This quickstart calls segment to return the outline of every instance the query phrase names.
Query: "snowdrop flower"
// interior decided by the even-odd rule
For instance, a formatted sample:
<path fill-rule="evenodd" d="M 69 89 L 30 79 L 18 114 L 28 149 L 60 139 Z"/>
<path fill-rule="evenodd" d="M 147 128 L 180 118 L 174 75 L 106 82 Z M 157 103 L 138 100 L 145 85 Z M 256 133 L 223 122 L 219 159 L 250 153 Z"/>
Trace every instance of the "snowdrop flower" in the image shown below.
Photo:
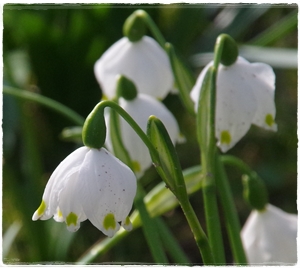
<path fill-rule="evenodd" d="M 145 133 L 147 128 L 147 122 L 150 115 L 154 115 L 160 119 L 164 124 L 173 143 L 180 140 L 179 128 L 176 119 L 168 109 L 159 101 L 152 97 L 145 94 L 138 94 L 133 100 L 127 100 L 121 97 L 119 100 L 119 104 L 136 122 Z M 137 177 L 141 177 L 146 169 L 151 166 L 152 162 L 149 152 L 147 148 L 138 136 L 124 119 L 120 117 L 120 125 L 122 141 L 129 154 L 134 166 L 134 171 Z M 110 138 L 109 114 L 106 114 L 107 131 L 107 141 L 106 145 L 109 150 L 112 150 L 112 146 Z"/>
<path fill-rule="evenodd" d="M 76 150 L 64 159 L 55 170 L 51 176 L 46 186 L 40 207 L 34 213 L 32 220 L 46 220 L 54 216 L 54 220 L 61 222 L 65 222 L 69 231 L 78 231 L 81 222 L 87 219 L 107 236 L 111 237 L 120 229 L 120 224 L 127 230 L 131 230 L 132 226 L 129 219 L 128 215 L 132 207 L 133 200 L 136 192 L 136 178 L 132 171 L 120 161 L 103 148 L 99 149 L 94 149 L 83 146 Z"/>
<path fill-rule="evenodd" d="M 217 77 L 216 106 L 216 113 L 215 118 L 216 132 L 215 134 L 218 141 L 218 145 L 223 152 L 225 152 L 234 146 L 247 132 L 252 124 L 270 130 L 277 131 L 277 126 L 274 120 L 276 111 L 274 100 L 275 84 L 275 76 L 273 70 L 269 65 L 262 63 L 250 63 L 242 57 L 238 57 L 237 61 L 233 64 L 229 66 L 225 66 L 220 64 Z M 211 61 L 203 70 L 199 76 L 195 85 L 191 92 L 191 97 L 194 102 L 197 110 L 199 96 L 204 77 L 209 67 L 213 65 Z"/>
<path fill-rule="evenodd" d="M 109 99 L 115 98 L 116 92 L 116 76 L 120 75 L 124 75 L 134 82 L 140 93 L 147 94 L 159 99 L 162 99 L 169 93 L 173 86 L 174 81 L 171 66 L 167 54 L 159 45 L 155 40 L 147 36 L 143 36 L 138 42 L 132 42 L 126 37 L 124 37 L 111 46 L 97 61 L 94 66 L 94 72 L 97 80 L 100 85 L 105 96 Z"/>
<path fill-rule="evenodd" d="M 264 211 L 253 210 L 246 222 L 241 232 L 241 237 L 248 260 L 249 264 L 264 264 L 268 263 L 287 264 L 295 264 L 297 261 L 297 245 L 296 241 L 297 233 L 297 215 L 287 213 L 276 207 L 268 203 Z"/>

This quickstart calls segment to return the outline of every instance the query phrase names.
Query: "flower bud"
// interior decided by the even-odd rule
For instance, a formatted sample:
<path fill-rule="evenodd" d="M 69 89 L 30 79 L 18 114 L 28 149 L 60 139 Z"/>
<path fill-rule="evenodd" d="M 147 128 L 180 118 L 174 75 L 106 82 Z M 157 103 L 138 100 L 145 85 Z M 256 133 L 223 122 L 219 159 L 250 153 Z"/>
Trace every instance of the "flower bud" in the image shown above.
<path fill-rule="evenodd" d="M 243 195 L 245 199 L 252 207 L 253 208 L 260 211 L 264 210 L 268 202 L 268 194 L 265 185 L 263 181 L 257 177 L 250 176 L 246 175 L 245 174 L 242 178 L 243 185 L 244 189 Z"/>
<path fill-rule="evenodd" d="M 123 26 L 123 32 L 124 36 L 128 37 L 128 39 L 132 42 L 136 42 L 138 41 L 145 35 L 146 31 L 146 26 L 143 17 L 143 12 L 145 12 L 141 10 L 137 10 L 127 18 Z"/>

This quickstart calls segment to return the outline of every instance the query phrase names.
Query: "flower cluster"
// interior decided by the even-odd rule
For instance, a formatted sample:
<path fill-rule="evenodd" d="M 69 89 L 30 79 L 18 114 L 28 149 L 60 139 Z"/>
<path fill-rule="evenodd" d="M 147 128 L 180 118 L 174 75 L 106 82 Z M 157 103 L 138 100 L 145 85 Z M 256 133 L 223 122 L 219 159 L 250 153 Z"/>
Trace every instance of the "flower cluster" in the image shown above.
<path fill-rule="evenodd" d="M 116 90 L 117 86 L 117 79 L 120 75 L 131 80 L 135 86 L 138 93 L 134 99 L 129 99 L 119 96 L 119 104 L 138 124 L 146 132 L 147 122 L 150 115 L 154 115 L 161 119 L 166 127 L 173 142 L 180 141 L 180 134 L 178 125 L 176 119 L 168 109 L 157 99 L 163 99 L 173 89 L 174 80 L 169 59 L 166 53 L 155 40 L 147 36 L 143 36 L 139 41 L 133 42 L 126 37 L 124 37 L 111 46 L 100 58 L 95 64 L 94 69 L 95 75 L 106 98 L 111 99 L 115 98 L 117 94 Z M 129 126 L 125 120 L 121 118 L 120 125 L 122 141 L 129 154 L 133 164 L 134 171 L 137 177 L 141 177 L 147 169 L 151 166 L 152 162 L 148 149 Z M 112 146 L 110 136 L 110 124 L 109 115 L 106 115 L 106 121 L 108 126 L 107 145 L 108 149 L 112 151 Z"/>

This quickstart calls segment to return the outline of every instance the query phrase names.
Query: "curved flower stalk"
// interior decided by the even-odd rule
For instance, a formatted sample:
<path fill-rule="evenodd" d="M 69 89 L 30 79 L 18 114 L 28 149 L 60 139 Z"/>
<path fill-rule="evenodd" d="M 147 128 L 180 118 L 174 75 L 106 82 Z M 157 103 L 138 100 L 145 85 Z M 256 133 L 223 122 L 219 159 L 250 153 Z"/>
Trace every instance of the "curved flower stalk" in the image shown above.
<path fill-rule="evenodd" d="M 119 229 L 121 224 L 123 228 L 129 231 L 132 227 L 128 215 L 131 209 L 136 192 L 137 185 L 135 176 L 129 168 L 103 148 L 99 149 L 90 148 L 83 146 L 73 152 L 62 161 L 53 173 L 50 178 L 45 189 L 40 207 L 34 213 L 32 220 L 46 220 L 54 216 L 54 220 L 58 222 L 65 222 L 69 231 L 78 231 L 81 222 L 89 219 L 91 223 L 106 235 L 112 237 Z"/>
<path fill-rule="evenodd" d="M 119 75 L 123 75 L 133 81 L 140 92 L 154 97 L 160 99 L 162 99 L 172 90 L 174 81 L 171 67 L 168 56 L 155 40 L 147 36 L 143 36 L 138 42 L 132 42 L 126 37 L 124 37 L 112 45 L 97 61 L 94 66 L 94 71 L 96 78 L 102 89 L 105 96 L 109 99 L 113 99 L 116 95 L 116 77 Z"/>
<path fill-rule="evenodd" d="M 270 204 L 268 204 L 263 211 L 254 210 L 252 211 L 241 232 L 241 236 L 247 257 L 250 264 L 264 264 L 268 263 L 287 264 L 295 264 L 297 261 L 297 244 L 296 240 L 297 234 L 297 215 L 287 213 L 276 207 Z"/>
<path fill-rule="evenodd" d="M 252 124 L 270 130 L 277 131 L 277 126 L 274 120 L 276 111 L 274 100 L 275 86 L 275 75 L 272 69 L 269 65 L 262 63 L 250 63 L 242 57 L 238 57 L 237 61 L 233 64 L 229 66 L 225 66 L 220 63 L 217 79 L 216 104 L 215 127 L 215 135 L 218 140 L 218 145 L 223 152 L 227 151 L 235 145 L 247 132 Z M 203 70 L 199 76 L 195 85 L 191 92 L 191 97 L 194 102 L 197 110 L 199 96 L 204 77 L 209 67 L 213 66 L 213 62 L 210 62 Z"/>
<path fill-rule="evenodd" d="M 179 127 L 175 118 L 169 110 L 159 101 L 152 97 L 145 94 L 139 94 L 132 100 L 127 100 L 121 97 L 119 100 L 119 104 L 136 122 L 144 132 L 146 132 L 148 119 L 150 115 L 154 115 L 160 119 L 164 124 L 168 132 L 173 143 L 180 140 Z M 148 149 L 139 137 L 124 119 L 120 117 L 120 125 L 122 141 L 129 154 L 133 164 L 134 171 L 137 177 L 141 177 L 147 168 L 151 167 L 152 161 Z M 107 135 L 106 145 L 109 150 L 112 150 L 112 144 L 110 138 L 110 126 L 109 113 L 106 113 Z"/>

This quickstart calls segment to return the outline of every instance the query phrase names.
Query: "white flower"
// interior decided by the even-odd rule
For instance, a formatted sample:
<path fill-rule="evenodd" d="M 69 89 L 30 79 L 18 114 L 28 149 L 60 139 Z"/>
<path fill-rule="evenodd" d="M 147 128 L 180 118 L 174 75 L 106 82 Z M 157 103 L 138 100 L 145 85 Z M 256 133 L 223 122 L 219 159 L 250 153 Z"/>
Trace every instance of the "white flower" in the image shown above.
<path fill-rule="evenodd" d="M 145 133 L 147 129 L 147 123 L 149 116 L 154 115 L 160 119 L 164 124 L 173 143 L 180 140 L 179 128 L 176 120 L 172 113 L 160 102 L 153 97 L 143 94 L 138 94 L 136 98 L 130 101 L 123 98 L 119 98 L 119 104 L 136 122 Z M 148 149 L 144 144 L 140 138 L 124 119 L 120 117 L 120 123 L 121 135 L 123 143 L 128 152 L 133 163 L 135 173 L 138 177 L 142 176 L 145 170 L 151 166 L 152 162 Z M 110 126 L 108 114 L 106 114 L 107 130 L 107 146 L 109 150 L 112 150 L 112 146 L 110 138 Z"/>
<path fill-rule="evenodd" d="M 76 150 L 64 159 L 55 170 L 49 179 L 42 198 L 42 202 L 40 206 L 33 215 L 32 220 L 47 220 L 53 216 L 56 221 L 61 222 L 65 221 L 69 231 L 78 231 L 81 222 L 89 219 L 91 223 L 109 237 L 113 236 L 120 229 L 120 223 L 127 231 L 132 228 L 128 217 L 136 192 L 136 179 L 134 174 L 129 168 L 103 148 L 99 149 L 92 149 L 84 146 Z"/>
<path fill-rule="evenodd" d="M 248 260 L 250 264 L 276 263 L 287 264 L 295 264 L 297 261 L 297 245 L 296 241 L 297 233 L 297 215 L 287 213 L 272 205 L 268 204 L 264 211 L 258 211 L 256 210 L 252 211 L 241 232 L 241 237 Z"/>
<path fill-rule="evenodd" d="M 147 94 L 159 99 L 162 99 L 169 93 L 173 86 L 174 81 L 171 66 L 167 54 L 159 45 L 155 40 L 145 35 L 139 42 L 132 42 L 126 37 L 124 37 L 112 45 L 97 61 L 94 66 L 94 71 L 96 78 L 102 89 L 105 96 L 109 99 L 115 98 L 116 92 L 116 77 L 122 74 L 134 82 L 140 93 Z"/>
<path fill-rule="evenodd" d="M 216 131 L 215 135 L 218 140 L 218 145 L 223 152 L 225 152 L 234 146 L 247 132 L 252 124 L 259 126 L 266 129 L 276 131 L 278 126 L 274 122 L 276 110 L 274 101 L 275 85 L 275 76 L 273 70 L 269 65 L 261 63 L 250 63 L 241 57 L 238 57 L 237 61 L 232 66 L 224 66 L 220 64 L 217 80 L 216 101 L 216 114 L 215 119 Z M 199 96 L 204 77 L 208 69 L 214 63 L 210 62 L 203 70 L 199 76 L 195 85 L 191 92 L 191 97 L 196 104 L 197 109 Z"/>

